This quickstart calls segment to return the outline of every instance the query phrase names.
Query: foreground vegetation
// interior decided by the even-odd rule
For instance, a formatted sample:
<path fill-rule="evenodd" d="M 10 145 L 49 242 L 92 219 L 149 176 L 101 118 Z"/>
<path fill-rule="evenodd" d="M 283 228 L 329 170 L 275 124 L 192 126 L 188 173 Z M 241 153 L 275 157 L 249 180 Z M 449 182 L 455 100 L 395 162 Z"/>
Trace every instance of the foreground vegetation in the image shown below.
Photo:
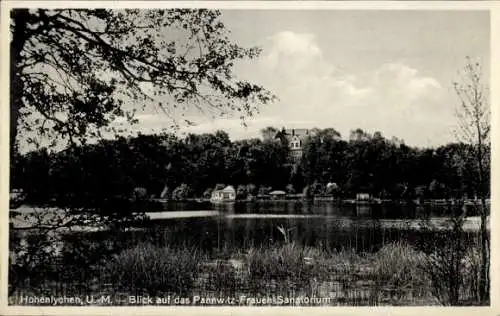
<path fill-rule="evenodd" d="M 194 296 L 217 298 L 264 297 L 274 297 L 270 304 L 287 304 L 275 298 L 312 297 L 326 299 L 310 304 L 331 305 L 476 305 L 477 278 L 479 258 L 477 245 L 469 246 L 455 267 L 453 261 L 441 259 L 448 252 L 442 248 L 427 248 L 426 252 L 420 245 L 413 246 L 403 242 L 390 243 L 375 252 L 357 253 L 349 248 L 331 252 L 318 247 L 305 246 L 294 242 L 273 244 L 268 246 L 252 247 L 244 251 L 222 252 L 210 255 L 199 250 L 195 247 L 174 247 L 143 242 L 120 251 L 103 260 L 98 260 L 78 270 L 73 270 L 77 265 L 64 264 L 59 272 L 56 264 L 46 262 L 42 275 L 27 277 L 19 288 L 10 294 L 11 300 L 32 293 L 51 295 L 111 295 L 115 304 L 129 304 L 126 299 L 131 295 L 188 298 L 192 301 Z M 448 284 L 447 277 L 453 277 L 457 284 Z M 458 300 L 453 302 L 453 294 L 458 292 Z M 440 269 L 454 275 L 439 274 Z M 238 304 L 253 304 L 250 300 Z"/>

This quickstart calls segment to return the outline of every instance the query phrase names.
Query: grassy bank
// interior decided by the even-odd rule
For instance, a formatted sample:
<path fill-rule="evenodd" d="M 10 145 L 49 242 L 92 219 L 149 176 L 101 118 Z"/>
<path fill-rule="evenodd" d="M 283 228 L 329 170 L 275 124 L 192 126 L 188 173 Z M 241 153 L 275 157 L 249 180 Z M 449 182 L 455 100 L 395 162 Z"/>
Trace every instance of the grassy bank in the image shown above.
<path fill-rule="evenodd" d="M 193 247 L 173 248 L 169 246 L 159 246 L 148 243 L 141 243 L 123 250 L 104 261 L 99 261 L 90 268 L 95 272 L 86 281 L 87 292 L 96 295 L 112 295 L 114 303 L 129 304 L 127 297 L 131 295 L 150 295 L 156 297 L 189 298 L 192 305 L 194 296 L 209 298 L 246 298 L 238 304 L 319 305 L 423 305 L 446 304 L 447 287 L 437 289 L 436 282 L 446 282 L 445 275 L 441 280 L 429 272 L 436 267 L 433 254 L 427 254 L 405 243 L 399 242 L 385 245 L 375 253 L 356 253 L 348 249 L 331 252 L 294 243 L 277 244 L 211 257 Z M 460 304 L 474 304 L 475 270 L 478 258 L 477 251 L 472 247 L 466 254 L 455 279 L 459 280 Z M 31 293 L 72 294 L 66 292 L 76 289 L 68 278 L 64 286 L 55 286 L 49 282 L 37 285 L 33 283 L 20 287 L 10 298 Z M 307 303 L 296 301 L 287 303 L 286 298 L 297 298 L 301 297 L 318 298 L 323 300 Z M 271 298 L 266 304 L 261 301 L 248 301 L 248 298 Z M 226 301 L 223 305 L 232 305 Z M 444 269 L 447 262 L 442 262 Z"/>

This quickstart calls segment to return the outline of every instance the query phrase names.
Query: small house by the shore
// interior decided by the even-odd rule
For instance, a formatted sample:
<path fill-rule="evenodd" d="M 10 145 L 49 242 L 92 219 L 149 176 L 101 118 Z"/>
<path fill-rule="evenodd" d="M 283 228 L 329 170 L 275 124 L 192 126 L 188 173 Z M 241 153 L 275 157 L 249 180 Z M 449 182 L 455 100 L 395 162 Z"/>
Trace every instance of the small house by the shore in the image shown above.
<path fill-rule="evenodd" d="M 234 201 L 236 198 L 236 192 L 233 186 L 228 186 L 221 190 L 217 190 L 213 191 L 211 197 L 211 201 Z"/>
<path fill-rule="evenodd" d="M 356 198 L 357 201 L 367 201 L 371 199 L 371 197 L 369 193 L 357 193 Z"/>

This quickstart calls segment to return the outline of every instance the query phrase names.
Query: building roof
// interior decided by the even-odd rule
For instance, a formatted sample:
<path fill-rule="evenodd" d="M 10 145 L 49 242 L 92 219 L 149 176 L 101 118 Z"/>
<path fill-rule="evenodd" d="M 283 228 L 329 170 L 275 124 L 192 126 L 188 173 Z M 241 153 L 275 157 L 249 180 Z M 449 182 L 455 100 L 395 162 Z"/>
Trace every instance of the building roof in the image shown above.
<path fill-rule="evenodd" d="M 302 128 L 300 129 L 286 129 L 285 131 L 288 137 L 298 136 L 300 138 L 304 138 L 310 135 L 311 135 L 311 131 L 308 129 Z"/>
<path fill-rule="evenodd" d="M 285 132 L 285 136 L 286 138 L 289 142 L 294 140 L 294 137 L 296 141 L 297 139 L 297 138 L 302 141 L 303 141 L 309 136 L 313 136 L 313 132 L 311 130 L 303 128 L 299 128 L 301 129 L 286 129 Z"/>
<path fill-rule="evenodd" d="M 225 189 L 220 190 L 221 192 L 234 193 L 235 191 L 234 187 L 230 185 L 224 188 Z"/>
<path fill-rule="evenodd" d="M 285 195 L 286 193 L 285 191 L 277 190 L 271 192 L 268 194 L 273 195 Z"/>

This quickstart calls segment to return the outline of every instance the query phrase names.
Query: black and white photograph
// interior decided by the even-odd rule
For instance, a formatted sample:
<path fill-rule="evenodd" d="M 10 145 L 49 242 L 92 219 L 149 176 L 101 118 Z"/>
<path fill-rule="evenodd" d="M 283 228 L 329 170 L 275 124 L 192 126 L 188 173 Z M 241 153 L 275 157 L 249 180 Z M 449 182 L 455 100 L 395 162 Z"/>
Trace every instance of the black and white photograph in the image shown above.
<path fill-rule="evenodd" d="M 491 12 L 487 9 L 391 9 L 326 7 L 292 7 L 210 6 L 155 2 L 140 6 L 72 6 L 61 4 L 23 6 L 11 1 L 2 14 L 10 19 L 4 39 L 8 38 L 9 92 L 1 97 L 10 121 L 4 144 L 9 199 L 7 257 L 1 264 L 6 273 L 7 307 L 183 307 L 189 312 L 192 307 L 272 308 L 407 306 L 492 306 L 490 229 L 492 132 L 491 77 Z"/>

